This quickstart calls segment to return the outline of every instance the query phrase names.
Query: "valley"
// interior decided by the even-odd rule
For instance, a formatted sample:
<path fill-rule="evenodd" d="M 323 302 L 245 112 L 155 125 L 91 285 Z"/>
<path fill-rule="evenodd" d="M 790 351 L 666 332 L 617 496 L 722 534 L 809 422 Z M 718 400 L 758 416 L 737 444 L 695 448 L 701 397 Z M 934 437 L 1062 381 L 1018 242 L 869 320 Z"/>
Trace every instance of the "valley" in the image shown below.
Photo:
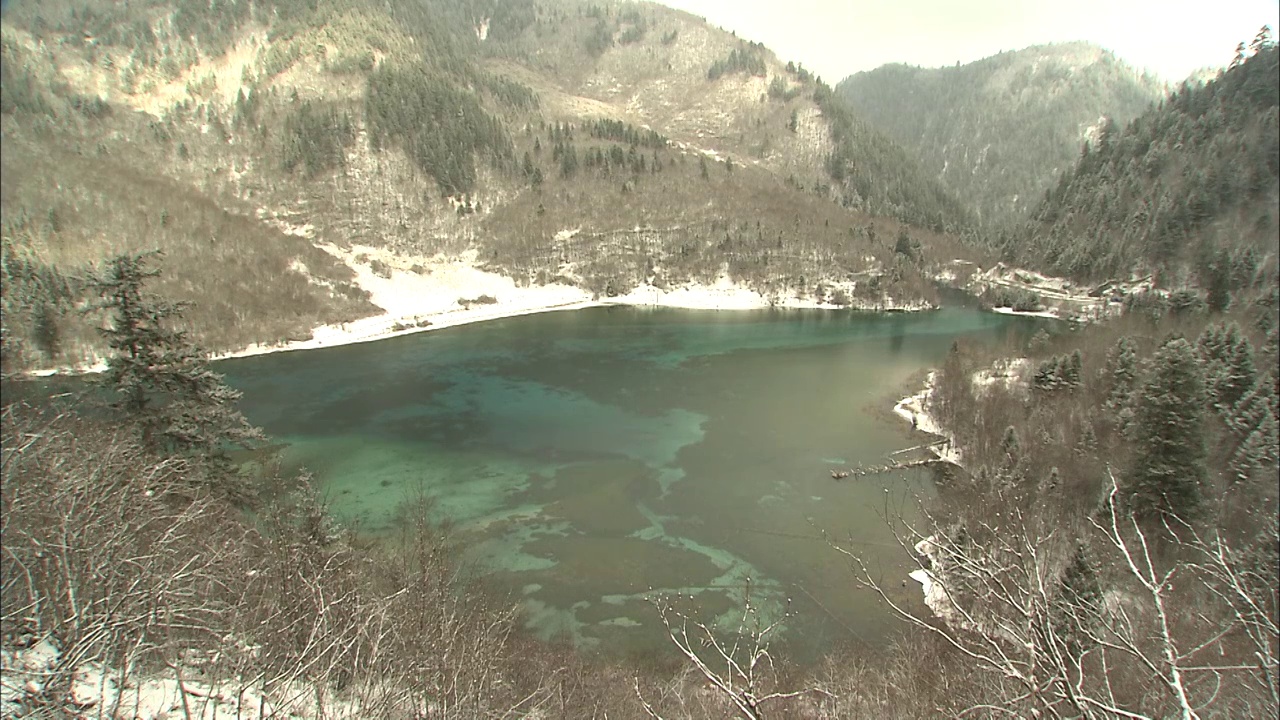
<path fill-rule="evenodd" d="M 927 13 L 882 34 L 903 39 L 881 65 L 830 79 L 729 26 L 656 3 L 606 0 L 7 1 L 0 16 L 0 362 L 3 465 L 0 486 L 0 715 L 7 717 L 583 718 L 1270 717 L 1280 705 L 1280 609 L 1274 594 L 1280 539 L 1280 54 L 1269 26 L 1224 40 L 1222 68 L 1158 78 L 1105 33 L 1062 42 L 1019 31 L 982 59 L 933 68 L 899 62 L 952 15 Z M 865 11 L 849 33 L 891 22 L 896 13 Z M 978 2 L 964 11 L 1004 28 L 1005 14 Z M 816 44 L 822 22 L 849 14 L 832 6 L 807 21 Z"/>

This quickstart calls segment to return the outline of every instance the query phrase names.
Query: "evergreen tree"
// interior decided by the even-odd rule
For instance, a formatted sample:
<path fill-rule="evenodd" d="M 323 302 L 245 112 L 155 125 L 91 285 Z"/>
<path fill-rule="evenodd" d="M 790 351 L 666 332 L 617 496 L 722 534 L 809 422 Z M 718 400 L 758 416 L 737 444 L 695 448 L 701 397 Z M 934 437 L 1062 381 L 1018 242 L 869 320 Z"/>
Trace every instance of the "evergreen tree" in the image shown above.
<path fill-rule="evenodd" d="M 1222 313 L 1228 308 L 1231 302 L 1230 289 L 1232 281 L 1232 266 L 1229 254 L 1224 250 L 1219 250 L 1208 269 L 1207 288 L 1207 305 L 1211 313 Z"/>
<path fill-rule="evenodd" d="M 1088 457 L 1096 454 L 1098 446 L 1098 440 L 1092 422 L 1086 422 L 1077 443 L 1076 450 L 1079 454 Z"/>
<path fill-rule="evenodd" d="M 1083 369 L 1082 366 L 1082 356 L 1080 351 L 1077 347 L 1072 353 L 1066 361 L 1063 372 L 1063 380 L 1071 387 L 1078 387 L 1081 383 Z"/>
<path fill-rule="evenodd" d="M 1280 458 L 1280 428 L 1274 415 L 1268 411 L 1256 427 L 1249 432 L 1232 456 L 1230 467 L 1236 479 L 1241 481 L 1259 477 L 1264 469 L 1269 468 L 1274 471 Z"/>
<path fill-rule="evenodd" d="M 1035 389 L 1047 391 L 1057 389 L 1059 382 L 1059 372 L 1061 365 L 1061 358 L 1057 355 L 1040 363 L 1033 377 L 1033 385 Z"/>
<path fill-rule="evenodd" d="M 101 330 L 113 354 L 101 379 L 118 397 L 112 405 L 139 429 L 144 444 L 156 450 L 174 452 L 210 461 L 209 467 L 225 474 L 227 444 L 246 446 L 262 437 L 261 430 L 250 425 L 234 406 L 241 394 L 225 385 L 222 376 L 210 371 L 205 354 L 188 341 L 185 333 L 167 326 L 181 316 L 181 306 L 162 299 L 144 290 L 146 281 L 160 274 L 146 265 L 158 252 L 143 254 L 122 254 L 110 259 L 104 274 L 92 283 L 103 301 L 97 306 L 110 312 L 110 326 Z"/>
<path fill-rule="evenodd" d="M 1207 475 L 1203 411 L 1205 395 L 1198 359 L 1190 343 L 1179 337 L 1167 341 L 1146 364 L 1142 385 L 1136 395 L 1133 433 L 1136 446 L 1133 463 L 1127 476 L 1125 487 L 1135 514 L 1146 519 L 1175 515 L 1185 519 L 1194 513 L 1200 501 L 1200 487 Z"/>
<path fill-rule="evenodd" d="M 1135 387 L 1137 372 L 1137 360 L 1135 343 L 1127 337 L 1121 337 L 1108 353 L 1107 362 L 1107 374 L 1109 378 L 1110 388 L 1105 408 L 1115 415 L 1119 426 L 1122 430 L 1127 427 L 1132 414 L 1130 400 Z"/>
<path fill-rule="evenodd" d="M 1020 444 L 1016 430 L 1013 426 L 1008 426 L 1003 436 L 1000 447 L 1004 463 L 1006 469 L 1011 469 L 1018 464 L 1021 454 Z"/>
<path fill-rule="evenodd" d="M 1218 323 L 1208 326 L 1197 340 L 1197 352 L 1202 362 L 1206 389 L 1210 399 L 1219 412 L 1228 413 L 1253 387 L 1257 379 L 1257 372 L 1252 345 L 1236 322 Z"/>
<path fill-rule="evenodd" d="M 1094 618 L 1098 617 L 1102 606 L 1102 589 L 1095 570 L 1083 544 L 1078 544 L 1071 560 L 1063 571 L 1059 584 L 1059 592 L 1053 604 L 1053 622 L 1060 637 L 1066 640 L 1070 651 L 1075 655 L 1088 644 L 1086 631 Z"/>
<path fill-rule="evenodd" d="M 1227 420 L 1229 426 L 1236 434 L 1238 438 L 1243 439 L 1261 424 L 1268 415 L 1273 415 L 1274 399 L 1274 393 L 1273 382 L 1268 378 L 1264 378 L 1255 383 L 1252 389 L 1241 398 L 1232 409 Z"/>
<path fill-rule="evenodd" d="M 1223 369 L 1223 373 L 1216 387 L 1216 404 L 1223 412 L 1235 406 L 1256 384 L 1258 376 L 1252 345 L 1246 336 L 1236 327 L 1235 339 Z"/>
<path fill-rule="evenodd" d="M 41 298 L 35 306 L 32 312 L 32 331 L 35 344 L 45 356 L 51 360 L 56 359 L 61 349 L 61 334 L 59 330 L 57 319 L 57 310 L 47 301 Z"/>

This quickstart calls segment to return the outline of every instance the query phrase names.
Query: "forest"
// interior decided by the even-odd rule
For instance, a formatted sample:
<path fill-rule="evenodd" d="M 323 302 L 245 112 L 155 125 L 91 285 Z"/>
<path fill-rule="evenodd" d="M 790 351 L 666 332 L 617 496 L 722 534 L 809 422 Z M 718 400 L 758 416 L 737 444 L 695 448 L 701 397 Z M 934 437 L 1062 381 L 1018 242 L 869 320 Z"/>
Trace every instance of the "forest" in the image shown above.
<path fill-rule="evenodd" d="M 919 159 L 942 141 L 918 127 L 900 137 L 876 128 L 904 109 L 889 102 L 904 86 L 934 82 L 934 111 L 980 104 L 972 86 L 938 80 L 1010 68 L 1028 97 L 1038 82 L 1015 52 L 926 80 L 902 66 L 832 86 L 764 47 L 657 4 L 566 0 L 167 2 L 16 3 L 4 11 L 0 71 L 3 181 L 0 256 L 2 415 L 0 610 L 6 717 L 148 717 L 577 718 L 1274 717 L 1280 707 L 1280 534 L 1280 263 L 1280 50 L 1264 27 L 1215 78 L 1161 92 L 1104 57 L 1081 91 L 1110 112 L 1079 144 L 1051 101 L 1026 116 L 1046 164 L 1013 165 L 1013 153 L 987 155 L 994 168 L 956 183 Z M 406 502 L 393 541 L 375 543 L 336 520 L 309 476 L 280 470 L 278 446 L 237 411 L 238 395 L 210 365 L 211 354 L 299 339 L 381 313 L 342 254 L 365 243 L 408 258 L 462 255 L 524 287 L 570 284 L 603 299 L 643 286 L 670 290 L 729 278 L 766 296 L 876 309 L 889 302 L 932 304 L 961 285 L 956 269 L 1005 263 L 1116 293 L 1111 315 L 1000 345 L 957 343 L 927 380 L 921 410 L 937 427 L 913 427 L 913 444 L 942 449 L 926 463 L 936 495 L 917 499 L 922 525 L 886 516 L 924 589 L 924 603 L 903 605 L 853 546 L 831 536 L 822 549 L 847 560 L 849 584 L 876 594 L 901 622 L 893 644 L 842 646 L 816 664 L 795 664 L 781 651 L 785 625 L 764 620 L 745 596 L 735 629 L 717 628 L 680 598 L 654 598 L 652 611 L 672 642 L 666 656 L 600 657 L 530 637 L 518 609 L 487 592 L 425 496 Z M 1030 289 L 985 289 L 986 304 L 1033 312 L 1041 303 Z M 1006 119 L 970 114 L 966 122 L 995 126 Z M 20 669 L 24 657 L 58 661 Z M 399 271 L 370 260 L 379 278 Z M 73 379 L 49 372 L 99 370 Z"/>

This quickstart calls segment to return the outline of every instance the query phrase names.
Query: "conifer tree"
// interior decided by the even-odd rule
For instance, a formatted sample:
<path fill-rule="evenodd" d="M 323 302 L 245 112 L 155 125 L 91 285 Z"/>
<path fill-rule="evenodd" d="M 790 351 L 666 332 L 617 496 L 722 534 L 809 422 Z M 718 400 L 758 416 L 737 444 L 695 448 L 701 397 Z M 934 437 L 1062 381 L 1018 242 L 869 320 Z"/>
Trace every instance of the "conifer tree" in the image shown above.
<path fill-rule="evenodd" d="M 1069 650 L 1075 655 L 1087 644 L 1087 631 L 1093 620 L 1099 616 L 1102 606 L 1102 589 L 1095 570 L 1083 544 L 1078 544 L 1070 562 L 1063 571 L 1059 584 L 1059 592 L 1053 604 L 1055 626 L 1060 636 L 1067 641 Z"/>
<path fill-rule="evenodd" d="M 1135 514 L 1149 520 L 1171 515 L 1185 519 L 1194 514 L 1200 501 L 1200 487 L 1207 475 L 1203 411 L 1205 395 L 1197 354 L 1186 339 L 1178 337 L 1166 342 L 1146 364 L 1141 385 L 1135 397 L 1134 437 L 1136 449 L 1125 487 Z"/>
<path fill-rule="evenodd" d="M 1259 477 L 1264 469 L 1269 468 L 1274 471 L 1280 461 L 1280 428 L 1274 415 L 1268 411 L 1256 427 L 1249 432 L 1232 456 L 1230 467 L 1236 479 L 1241 481 Z"/>
<path fill-rule="evenodd" d="M 1078 387 L 1081 383 L 1083 369 L 1082 366 L 1082 354 L 1078 348 L 1072 352 L 1064 366 L 1063 377 L 1064 381 L 1071 387 Z"/>
<path fill-rule="evenodd" d="M 168 326 L 181 316 L 181 306 L 161 299 L 143 288 L 146 281 L 160 274 L 146 264 L 160 253 L 124 254 L 111 258 L 104 273 L 92 283 L 102 300 L 98 307 L 109 312 L 110 324 L 101 330 L 113 352 L 101 381 L 117 395 L 112 405 L 139 429 L 144 445 L 160 451 L 174 452 L 210 461 L 210 466 L 225 471 L 225 451 L 228 444 L 246 446 L 262 436 L 234 407 L 241 394 L 224 384 L 222 376 L 210 371 L 205 353 L 194 346 L 184 332 Z"/>
<path fill-rule="evenodd" d="M 1012 426 L 1008 426 L 1003 436 L 1000 447 L 1004 465 L 1006 469 L 1011 469 L 1016 466 L 1019 461 L 1021 455 L 1020 442 L 1017 435 L 1016 429 Z"/>
<path fill-rule="evenodd" d="M 1270 378 L 1263 378 L 1255 383 L 1252 389 L 1241 398 L 1232 409 L 1227 419 L 1228 426 L 1235 432 L 1238 438 L 1243 439 L 1263 422 L 1268 415 L 1273 415 L 1274 399 L 1274 390 L 1273 383 Z"/>
<path fill-rule="evenodd" d="M 1228 413 L 1254 385 L 1257 378 L 1257 372 L 1252 345 L 1238 324 L 1233 321 L 1225 324 L 1216 323 L 1207 327 L 1197 341 L 1197 352 L 1203 364 L 1206 389 L 1213 404 L 1222 413 Z"/>
<path fill-rule="evenodd" d="M 1107 374 L 1111 385 L 1105 407 L 1115 415 L 1122 430 L 1127 426 L 1131 416 L 1130 399 L 1135 387 L 1137 372 L 1137 360 L 1135 343 L 1127 337 L 1121 337 L 1108 353 L 1107 362 Z"/>
<path fill-rule="evenodd" d="M 1232 407 L 1244 397 L 1256 384 L 1258 375 L 1252 345 L 1236 326 L 1236 340 L 1233 344 L 1223 369 L 1223 373 L 1216 387 L 1216 403 L 1224 411 Z"/>

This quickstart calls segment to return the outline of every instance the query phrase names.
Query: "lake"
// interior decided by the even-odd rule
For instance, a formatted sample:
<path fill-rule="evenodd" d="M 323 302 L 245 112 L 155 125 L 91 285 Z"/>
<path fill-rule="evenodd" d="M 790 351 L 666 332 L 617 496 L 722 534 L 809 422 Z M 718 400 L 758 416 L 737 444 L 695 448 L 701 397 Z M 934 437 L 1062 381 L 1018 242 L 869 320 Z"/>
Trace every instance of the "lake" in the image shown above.
<path fill-rule="evenodd" d="M 517 317 L 364 344 L 221 361 L 214 367 L 245 394 L 242 411 L 281 444 L 284 470 L 310 470 L 335 513 L 371 534 L 387 531 L 405 499 L 425 492 L 490 590 L 523 604 L 529 629 L 543 639 L 570 639 L 580 648 L 625 654 L 665 651 L 670 646 L 648 597 L 679 594 L 689 611 L 731 630 L 746 587 L 764 618 L 792 610 L 783 639 L 795 658 L 812 657 L 845 641 L 882 642 L 898 628 L 872 592 L 858 587 L 847 559 L 829 547 L 823 533 L 857 551 L 903 602 L 918 603 L 919 586 L 900 582 L 914 566 L 885 524 L 885 515 L 913 514 L 914 498 L 933 492 L 928 470 L 833 481 L 831 469 L 883 463 L 888 453 L 922 441 L 887 411 L 924 369 L 939 365 L 954 340 L 965 338 L 996 342 L 1027 335 L 1043 323 L 958 307 L 913 315 L 813 311 L 707 311 L 606 307 Z"/>

